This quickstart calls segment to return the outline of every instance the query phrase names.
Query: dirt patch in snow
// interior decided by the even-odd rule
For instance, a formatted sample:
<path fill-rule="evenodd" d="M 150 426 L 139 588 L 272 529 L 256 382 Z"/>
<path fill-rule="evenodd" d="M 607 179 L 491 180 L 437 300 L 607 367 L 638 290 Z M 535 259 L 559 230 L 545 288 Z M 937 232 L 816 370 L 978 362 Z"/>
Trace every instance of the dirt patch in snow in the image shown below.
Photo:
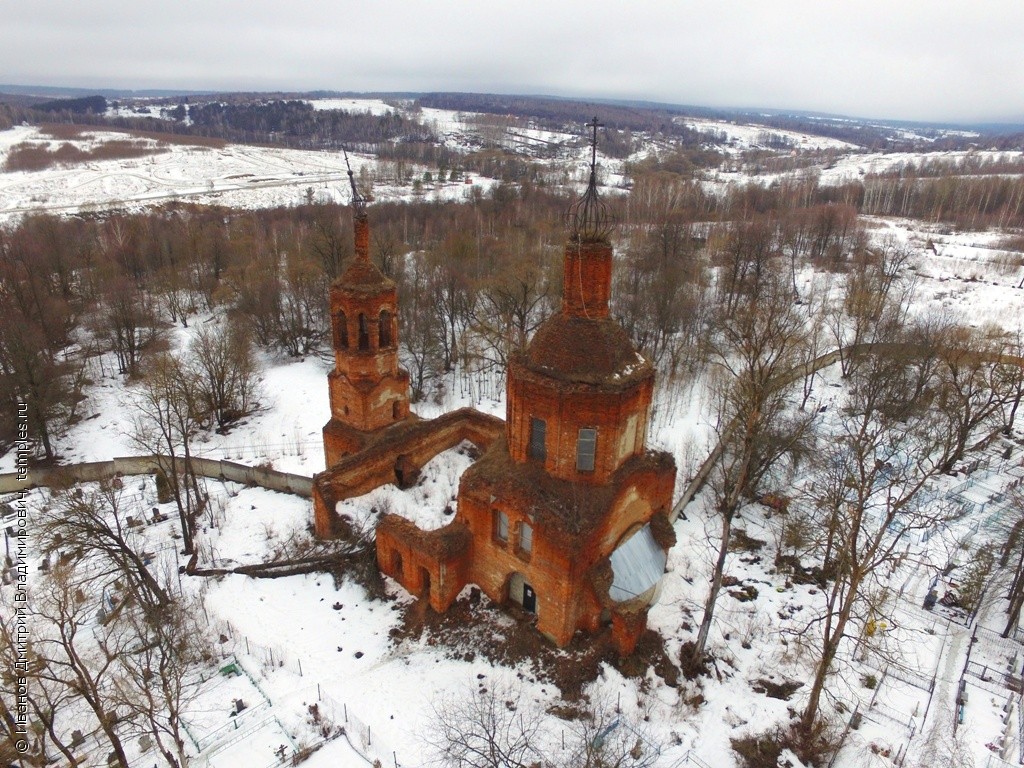
<path fill-rule="evenodd" d="M 520 677 L 527 677 L 557 686 L 566 701 L 581 701 L 588 685 L 600 677 L 603 665 L 611 666 L 627 677 L 639 678 L 645 686 L 647 672 L 650 668 L 670 686 L 678 685 L 679 670 L 665 651 L 663 637 L 651 630 L 645 632 L 631 657 L 619 657 L 614 648 L 609 630 L 592 635 L 578 634 L 566 648 L 557 648 L 534 628 L 531 615 L 511 607 L 503 609 L 482 596 L 460 598 L 443 614 L 436 613 L 423 601 L 416 601 L 406 606 L 402 625 L 391 632 L 395 642 L 418 640 L 442 649 L 449 658 L 471 662 L 482 656 L 492 664 L 519 669 Z"/>

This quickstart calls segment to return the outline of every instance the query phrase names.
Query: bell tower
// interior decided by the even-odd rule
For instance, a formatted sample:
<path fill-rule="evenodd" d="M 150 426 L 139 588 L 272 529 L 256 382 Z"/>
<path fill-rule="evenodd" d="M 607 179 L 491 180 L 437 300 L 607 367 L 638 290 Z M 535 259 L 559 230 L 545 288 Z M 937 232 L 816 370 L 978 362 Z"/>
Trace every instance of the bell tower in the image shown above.
<path fill-rule="evenodd" d="M 330 288 L 330 306 L 335 367 L 328 375 L 331 418 L 322 431 L 328 469 L 343 457 L 360 449 L 370 435 L 409 416 L 408 373 L 398 366 L 397 287 L 372 262 L 369 255 L 370 231 L 365 199 L 358 192 L 350 166 L 348 172 L 353 194 L 354 256 L 348 266 Z"/>

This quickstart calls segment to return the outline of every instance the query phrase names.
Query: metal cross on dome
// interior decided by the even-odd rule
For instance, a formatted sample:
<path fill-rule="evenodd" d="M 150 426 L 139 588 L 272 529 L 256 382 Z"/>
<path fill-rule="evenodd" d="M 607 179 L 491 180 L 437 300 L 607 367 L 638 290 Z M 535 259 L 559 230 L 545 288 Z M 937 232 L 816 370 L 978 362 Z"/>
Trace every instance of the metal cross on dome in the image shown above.
<path fill-rule="evenodd" d="M 608 212 L 605 203 L 600 200 L 597 189 L 596 166 L 597 130 L 603 126 L 596 116 L 586 126 L 591 129 L 591 160 L 590 175 L 587 188 L 582 197 L 571 206 L 566 216 L 570 228 L 572 240 L 593 241 L 605 240 L 613 228 L 614 221 Z"/>
<path fill-rule="evenodd" d="M 592 150 L 591 177 L 596 182 L 596 158 L 597 136 L 597 129 L 604 126 L 604 124 L 599 123 L 597 116 L 594 116 L 592 120 L 588 125 L 592 130 L 591 146 Z"/>

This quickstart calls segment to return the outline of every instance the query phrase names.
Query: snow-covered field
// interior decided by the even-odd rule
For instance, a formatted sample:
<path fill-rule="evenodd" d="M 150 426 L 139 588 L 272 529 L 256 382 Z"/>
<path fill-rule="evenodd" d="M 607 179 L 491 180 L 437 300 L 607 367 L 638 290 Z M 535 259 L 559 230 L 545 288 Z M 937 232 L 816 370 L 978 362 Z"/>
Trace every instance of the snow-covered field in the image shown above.
<path fill-rule="evenodd" d="M 366 113 L 374 115 L 385 115 L 395 111 L 395 107 L 379 99 L 345 98 L 325 98 L 309 100 L 315 110 L 339 110 L 356 113 Z"/>
<path fill-rule="evenodd" d="M 762 148 L 767 146 L 767 140 L 769 136 L 775 139 L 781 138 L 794 149 L 824 149 L 855 150 L 856 146 L 847 142 L 826 137 L 804 134 L 782 129 L 770 128 L 763 126 L 730 122 L 689 118 L 676 118 L 677 122 L 696 131 L 715 137 L 724 137 L 728 151 L 736 152 L 754 148 Z"/>
<path fill-rule="evenodd" d="M 178 200 L 237 208 L 260 208 L 297 205 L 311 198 L 315 202 L 348 202 L 351 193 L 344 156 L 339 152 L 317 152 L 230 144 L 222 149 L 174 144 L 160 145 L 161 152 L 130 160 L 101 160 L 44 170 L 0 173 L 0 223 L 33 212 L 69 213 L 115 209 L 132 212 Z M 433 199 L 461 201 L 471 194 L 474 184 L 486 191 L 493 181 L 474 177 L 471 184 L 464 182 L 431 185 L 423 191 Z M 48 146 L 55 143 L 31 128 L 19 127 L 0 132 L 0 165 L 13 145 L 23 142 Z M 411 189 L 388 182 L 373 183 L 373 197 L 382 201 L 401 199 L 411 195 Z M 68 142 L 85 149 L 101 142 L 123 139 L 125 134 L 98 131 L 87 134 L 88 138 Z M 349 160 L 357 175 L 366 165 L 371 172 L 377 165 L 372 157 L 352 153 Z"/>
<path fill-rule="evenodd" d="M 37 171 L 0 173 L 0 223 L 36 210 L 64 213 L 115 208 L 134 211 L 176 200 L 241 208 L 256 208 L 298 204 L 307 200 L 346 202 L 351 194 L 342 154 L 227 144 L 223 149 L 147 141 L 160 151 L 137 159 L 93 161 Z M 786 140 L 793 151 L 828 150 L 838 154 L 829 164 L 798 170 L 796 175 L 817 174 L 822 184 L 837 184 L 927 159 L 959 164 L 966 158 L 1020 160 L 1021 152 L 865 153 L 848 142 L 757 125 L 677 117 L 678 122 L 699 131 L 725 139 L 724 151 L 732 155 L 764 146 L 769 137 Z M 488 143 L 525 154 L 556 172 L 552 177 L 577 185 L 587 182 L 587 159 L 578 150 L 580 135 L 517 125 L 506 126 L 492 116 L 423 107 L 413 116 L 434 132 L 446 148 L 467 153 Z M 0 132 L 0 165 L 13 145 L 22 143 L 53 148 L 64 142 L 87 151 L 101 143 L 125 139 L 125 133 L 94 131 L 67 142 L 55 140 L 30 127 L 20 126 Z M 350 159 L 357 174 L 365 168 L 374 180 L 373 194 L 379 201 L 412 197 L 411 182 L 396 184 L 394 180 L 376 176 L 378 166 L 374 157 L 354 154 Z M 343 98 L 311 100 L 314 109 L 381 115 L 404 107 L 377 99 Z M 418 192 L 440 200 L 462 200 L 473 188 L 461 180 L 457 183 L 422 185 Z M 600 155 L 601 181 L 610 191 L 625 185 L 621 162 Z M 747 180 L 743 174 L 725 170 L 708 175 L 719 184 Z M 115 109 L 112 114 L 138 115 L 137 108 L 159 118 L 160 107 L 143 105 Z M 657 148 L 652 141 L 634 153 L 633 160 L 641 160 Z M 783 174 L 763 174 L 755 177 L 759 183 L 772 183 Z M 486 190 L 494 181 L 486 178 L 472 178 L 472 183 Z M 428 167 L 412 174 L 417 180 Z"/>

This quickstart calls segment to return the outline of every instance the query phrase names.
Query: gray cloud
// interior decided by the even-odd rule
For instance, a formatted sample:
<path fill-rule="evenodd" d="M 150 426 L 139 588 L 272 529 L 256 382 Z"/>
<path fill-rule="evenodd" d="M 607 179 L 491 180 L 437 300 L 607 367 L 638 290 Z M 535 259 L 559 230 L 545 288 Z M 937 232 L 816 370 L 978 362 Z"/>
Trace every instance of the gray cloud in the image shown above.
<path fill-rule="evenodd" d="M 0 82 L 98 87 L 284 90 L 470 90 L 649 99 L 679 103 L 819 110 L 873 117 L 936 120 L 1024 118 L 1024 4 L 1011 0 L 969 3 L 964 0 L 863 0 L 857 4 L 798 0 L 740 0 L 661 2 L 548 2 L 380 1 L 180 0 L 173 2 L 37 0 L 0 5 Z"/>

